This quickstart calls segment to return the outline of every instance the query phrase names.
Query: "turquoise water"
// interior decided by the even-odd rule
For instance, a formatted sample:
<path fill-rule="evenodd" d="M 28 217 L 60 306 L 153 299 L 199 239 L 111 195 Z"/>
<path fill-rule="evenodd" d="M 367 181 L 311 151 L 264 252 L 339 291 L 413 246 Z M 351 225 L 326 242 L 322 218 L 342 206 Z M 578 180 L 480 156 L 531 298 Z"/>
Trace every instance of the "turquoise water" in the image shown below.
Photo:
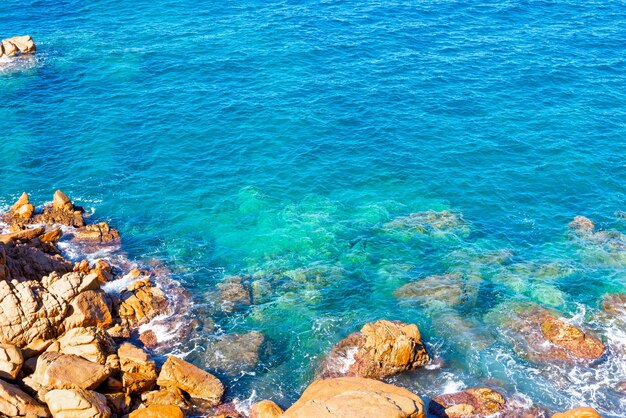
<path fill-rule="evenodd" d="M 332 345 L 368 321 L 386 318 L 418 323 L 430 350 L 445 366 L 390 379 L 428 398 L 452 389 L 483 384 L 494 385 L 550 409 L 591 404 L 607 417 L 624 416 L 626 396 L 615 388 L 626 379 L 623 329 L 597 319 L 602 294 L 626 290 L 625 254 L 567 236 L 567 224 L 575 215 L 587 215 L 602 228 L 626 232 L 624 185 L 626 181 L 626 11 L 622 2 L 499 2 L 495 3 L 419 2 L 187 2 L 183 1 L 21 2 L 6 0 L 0 4 L 0 38 L 30 33 L 39 47 L 35 59 L 7 62 L 0 71 L 0 205 L 10 204 L 24 189 L 40 204 L 58 187 L 122 231 L 125 251 L 135 260 L 162 259 L 192 295 L 194 304 L 188 316 L 199 321 L 195 337 L 173 348 L 201 367 L 210 367 L 211 342 L 219 333 L 262 332 L 266 337 L 256 368 L 211 369 L 227 383 L 229 400 L 270 398 L 287 407 L 315 375 L 317 365 Z M 605 341 L 617 346 L 599 365 L 563 369 L 532 364 L 513 350 L 497 323 L 511 302 L 531 302 L 550 307 L 592 329 Z M 395 289 L 424 276 L 461 272 L 473 289 L 471 302 L 452 308 L 443 303 L 406 303 L 394 298 Z M 263 291 L 252 306 L 225 314 L 215 302 L 216 285 L 227 275 L 250 274 Z M 463 222 L 450 229 L 418 231 L 396 228 L 388 222 L 415 212 L 445 209 L 462 214 Z"/>

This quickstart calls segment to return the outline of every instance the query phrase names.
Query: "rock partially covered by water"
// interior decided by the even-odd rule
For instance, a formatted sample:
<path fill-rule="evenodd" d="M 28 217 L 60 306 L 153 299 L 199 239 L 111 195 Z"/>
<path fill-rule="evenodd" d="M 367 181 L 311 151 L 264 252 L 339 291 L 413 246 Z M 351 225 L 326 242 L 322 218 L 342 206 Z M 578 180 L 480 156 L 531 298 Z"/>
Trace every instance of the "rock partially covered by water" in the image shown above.
<path fill-rule="evenodd" d="M 603 297 L 602 306 L 605 312 L 614 315 L 626 315 L 626 294 L 622 293 L 614 293 L 612 294 L 608 294 Z"/>
<path fill-rule="evenodd" d="M 448 210 L 439 211 L 429 210 L 430 211 L 417 212 L 396 218 L 382 226 L 384 230 L 391 231 L 395 230 L 404 231 L 411 234 L 423 234 L 435 236 L 449 234 L 454 234 L 465 235 L 469 232 L 469 228 L 461 215 Z"/>
<path fill-rule="evenodd" d="M 95 224 L 87 225 L 77 229 L 74 233 L 75 238 L 82 241 L 88 241 L 102 243 L 106 243 L 120 240 L 119 232 L 115 229 L 110 227 L 106 222 L 100 222 Z"/>
<path fill-rule="evenodd" d="M 220 380 L 206 371 L 202 370 L 187 362 L 173 356 L 169 356 L 162 368 L 157 380 L 157 384 L 161 387 L 175 387 L 180 389 L 187 393 L 193 398 L 197 398 L 205 401 L 210 405 L 215 406 L 219 404 L 224 393 L 224 387 Z"/>
<path fill-rule="evenodd" d="M 23 54 L 35 52 L 36 48 L 35 44 L 31 37 L 27 35 L 4 39 L 0 44 L 0 58 L 4 55 L 11 57 L 19 54 Z"/>
<path fill-rule="evenodd" d="M 239 373 L 243 370 L 253 369 L 259 360 L 259 349 L 264 341 L 264 335 L 253 330 L 252 332 L 241 334 L 227 334 L 219 337 L 211 344 L 207 348 L 206 362 L 209 367 L 223 370 L 227 372 Z"/>
<path fill-rule="evenodd" d="M 84 211 L 83 208 L 75 206 L 67 196 L 62 191 L 57 190 L 53 197 L 53 203 L 44 207 L 42 212 L 35 215 L 33 219 L 33 223 L 56 224 L 70 226 L 78 228 L 84 226 L 85 222 L 82 215 Z"/>
<path fill-rule="evenodd" d="M 586 407 L 575 408 L 570 410 L 552 415 L 552 418 L 602 418 L 598 412 L 592 408 Z"/>
<path fill-rule="evenodd" d="M 317 380 L 308 387 L 297 402 L 284 412 L 283 418 L 307 418 L 311 417 L 322 418 L 385 417 L 394 418 L 425 418 L 424 405 L 420 397 L 404 389 L 372 379 L 349 377 L 342 377 L 333 379 Z"/>
<path fill-rule="evenodd" d="M 413 300 L 430 307 L 441 305 L 454 307 L 462 304 L 472 299 L 477 293 L 478 288 L 474 285 L 474 281 L 469 280 L 459 273 L 449 273 L 451 274 L 429 276 L 417 281 L 409 283 L 397 289 L 394 294 L 398 299 L 405 300 Z"/>
<path fill-rule="evenodd" d="M 584 216 L 577 216 L 567 225 L 572 229 L 576 231 L 583 232 L 588 232 L 593 231 L 595 227 L 595 223 L 588 218 Z"/>
<path fill-rule="evenodd" d="M 413 324 L 407 324 L 397 321 L 380 320 L 376 322 L 367 324 L 358 332 L 352 334 L 335 346 L 332 352 L 323 365 L 321 377 L 352 376 L 374 378 L 380 378 L 393 375 L 408 370 L 413 370 L 428 363 L 429 357 L 421 340 L 421 336 L 417 326 Z"/>
<path fill-rule="evenodd" d="M 252 405 L 250 409 L 250 418 L 278 418 L 282 416 L 283 410 L 277 405 L 273 402 L 269 400 L 263 400 Z"/>
<path fill-rule="evenodd" d="M 483 417 L 494 415 L 503 411 L 505 406 L 505 399 L 500 393 L 488 388 L 474 388 L 455 393 L 443 395 L 433 398 L 429 405 L 429 412 L 437 417 L 446 418 Z"/>

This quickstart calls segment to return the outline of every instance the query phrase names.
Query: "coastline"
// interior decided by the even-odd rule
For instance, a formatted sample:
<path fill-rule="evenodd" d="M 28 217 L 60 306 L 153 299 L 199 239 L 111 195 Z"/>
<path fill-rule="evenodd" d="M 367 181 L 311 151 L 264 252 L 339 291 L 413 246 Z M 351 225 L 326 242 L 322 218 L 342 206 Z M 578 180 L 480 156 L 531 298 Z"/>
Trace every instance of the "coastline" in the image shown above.
<path fill-rule="evenodd" d="M 337 344 L 321 365 L 317 377 L 296 403 L 283 410 L 269 399 L 247 406 L 231 402 L 223 403 L 227 389 L 217 377 L 167 353 L 169 343 L 153 330 L 164 326 L 172 339 L 190 339 L 194 327 L 185 321 L 189 297 L 181 286 L 168 277 L 167 267 L 157 264 L 139 268 L 119 253 L 114 262 L 98 258 L 120 249 L 122 240 L 118 231 L 103 222 L 95 223 L 61 191 L 57 191 L 51 203 L 38 208 L 32 205 L 26 193 L 4 214 L 0 225 L 1 335 L 0 385 L 6 396 L 0 400 L 0 412 L 7 415 L 37 417 L 153 417 L 207 416 L 239 418 L 310 417 L 391 416 L 424 418 L 427 410 L 432 416 L 453 417 L 498 415 L 509 417 L 535 417 L 548 416 L 544 409 L 486 387 L 472 388 L 434 398 L 426 408 L 420 396 L 400 387 L 385 383 L 381 379 L 424 367 L 446 367 L 430 358 L 416 325 L 386 320 L 369 323 Z M 558 362 L 594 361 L 604 355 L 607 347 L 591 335 L 560 319 L 548 309 L 532 306 L 518 309 L 511 326 L 522 327 L 519 333 L 533 349 L 539 361 Z M 250 303 L 250 296 L 238 278 L 224 279 L 219 295 L 226 309 L 231 309 L 239 303 Z M 425 281 L 400 287 L 395 294 L 400 298 L 439 298 L 451 296 L 445 293 L 437 296 Z M 601 239 L 590 220 L 579 216 L 570 225 L 573 231 L 590 239 Z M 589 407 L 551 416 L 561 418 L 592 418 L 600 416 Z M 622 295 L 616 295 L 605 304 L 610 309 L 621 311 Z M 254 353 L 263 341 L 261 334 L 248 350 Z M 457 280 L 457 276 L 435 278 L 437 284 Z M 435 216 L 437 222 L 450 219 L 450 214 Z M 236 339 L 225 342 L 230 346 L 246 343 Z M 62 255 L 71 248 L 73 263 Z M 416 221 L 413 217 L 399 220 L 402 225 Z"/>

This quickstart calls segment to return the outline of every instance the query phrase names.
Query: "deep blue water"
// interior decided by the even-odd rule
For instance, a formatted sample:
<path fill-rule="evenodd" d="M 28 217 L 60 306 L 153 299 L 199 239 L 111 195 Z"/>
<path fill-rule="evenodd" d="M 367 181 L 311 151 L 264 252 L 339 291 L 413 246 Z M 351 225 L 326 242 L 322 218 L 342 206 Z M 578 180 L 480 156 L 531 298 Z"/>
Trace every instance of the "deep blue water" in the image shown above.
<path fill-rule="evenodd" d="M 195 305 L 189 315 L 202 323 L 214 321 L 218 328 L 199 327 L 199 337 L 175 349 L 203 368 L 208 344 L 215 334 L 258 330 L 267 337 L 259 364 L 253 371 L 215 370 L 229 385 L 228 398 L 268 397 L 287 407 L 313 377 L 320 359 L 335 343 L 370 320 L 385 318 L 417 322 L 432 353 L 446 362 L 440 370 L 407 374 L 391 380 L 427 398 L 455 388 L 494 383 L 511 394 L 522 393 L 535 404 L 554 409 L 590 404 L 608 417 L 624 416 L 626 396 L 615 388 L 626 379 L 625 334 L 596 318 L 603 294 L 626 290 L 626 255 L 568 239 L 567 224 L 575 215 L 589 216 L 601 228 L 625 232 L 626 136 L 626 5 L 620 1 L 380 2 L 276 2 L 98 1 L 22 2 L 7 0 L 0 3 L 0 38 L 30 33 L 39 48 L 34 60 L 7 62 L 0 69 L 0 205 L 10 204 L 23 190 L 41 204 L 59 188 L 122 231 L 125 251 L 136 260 L 162 259 L 193 296 Z M 563 370 L 536 366 L 515 353 L 492 320 L 510 301 L 529 301 L 547 306 L 591 328 L 615 349 L 600 365 Z M 479 279 L 477 303 L 462 309 L 401 303 L 392 294 L 397 287 L 422 277 L 456 271 Z M 227 315 L 214 306 L 215 286 L 226 276 L 245 273 L 265 280 L 270 290 L 263 302 Z M 410 213 L 444 208 L 463 214 L 464 227 L 439 234 L 406 233 L 385 227 L 387 222 Z M 502 264 L 485 261 L 486 252 L 508 249 L 514 255 Z M 470 321 L 467 333 L 452 332 L 448 315 Z M 558 275 L 536 273 L 545 264 L 560 266 Z M 477 333 L 494 340 L 485 347 L 472 344 Z"/>

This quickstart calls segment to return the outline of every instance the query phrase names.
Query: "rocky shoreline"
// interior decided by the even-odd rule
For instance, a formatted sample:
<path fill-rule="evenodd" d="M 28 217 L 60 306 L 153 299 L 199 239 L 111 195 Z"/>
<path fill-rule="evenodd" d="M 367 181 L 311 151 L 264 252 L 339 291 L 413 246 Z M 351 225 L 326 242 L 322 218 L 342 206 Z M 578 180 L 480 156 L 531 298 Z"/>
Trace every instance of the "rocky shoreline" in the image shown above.
<path fill-rule="evenodd" d="M 548 413 L 539 407 L 521 404 L 492 388 L 480 387 L 434 397 L 427 408 L 419 395 L 379 380 L 407 371 L 427 366 L 432 362 L 416 325 L 384 319 L 364 325 L 361 330 L 348 336 L 334 347 L 322 364 L 316 380 L 304 391 L 299 400 L 284 411 L 270 399 L 253 404 L 248 411 L 241 411 L 231 402 L 223 403 L 227 389 L 217 377 L 175 356 L 169 356 L 161 366 L 151 356 L 156 337 L 147 326 L 154 318 L 185 308 L 184 303 L 165 293 L 154 279 L 156 271 L 132 269 L 130 265 L 114 265 L 104 260 L 81 260 L 72 262 L 63 256 L 59 243 L 62 238 L 84 248 L 119 245 L 120 233 L 105 222 L 94 223 L 62 191 L 56 191 L 51 204 L 36 209 L 25 192 L 1 219 L 0 232 L 0 415 L 24 417 L 176 417 L 193 416 L 269 418 L 280 417 L 426 417 L 427 410 L 432 416 L 453 418 L 490 416 L 515 417 L 548 417 Z M 589 332 L 566 322 L 554 312 L 538 306 L 523 306 L 515 310 L 508 325 L 522 341 L 525 352 L 531 361 L 565 364 L 596 361 L 605 354 L 607 347 Z M 395 292 L 399 299 L 428 299 L 430 292 L 437 292 L 437 298 L 457 299 L 460 293 L 453 290 L 464 284 L 453 275 L 435 281 L 444 287 L 423 287 L 423 281 L 407 285 Z M 609 239 L 595 230 L 590 219 L 578 217 L 570 225 L 573 232 L 588 240 Z M 229 303 L 250 303 L 240 283 L 232 280 L 219 291 Z M 552 415 L 556 418 L 593 418 L 601 415 L 585 407 Z M 606 312 L 623 312 L 626 296 L 612 295 L 605 300 Z"/>

